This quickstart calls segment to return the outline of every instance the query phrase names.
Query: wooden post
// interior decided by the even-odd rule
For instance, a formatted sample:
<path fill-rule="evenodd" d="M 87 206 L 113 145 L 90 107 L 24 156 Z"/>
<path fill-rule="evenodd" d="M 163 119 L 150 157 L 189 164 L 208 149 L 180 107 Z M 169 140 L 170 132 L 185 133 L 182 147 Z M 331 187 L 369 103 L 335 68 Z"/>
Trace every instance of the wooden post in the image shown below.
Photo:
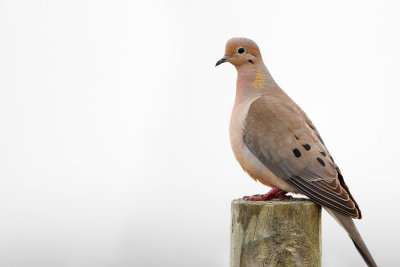
<path fill-rule="evenodd" d="M 306 199 L 293 198 L 289 200 L 257 201 L 247 201 L 242 199 L 232 200 L 232 207 L 231 242 L 230 257 L 230 267 L 289 266 L 321 266 L 321 207 Z"/>

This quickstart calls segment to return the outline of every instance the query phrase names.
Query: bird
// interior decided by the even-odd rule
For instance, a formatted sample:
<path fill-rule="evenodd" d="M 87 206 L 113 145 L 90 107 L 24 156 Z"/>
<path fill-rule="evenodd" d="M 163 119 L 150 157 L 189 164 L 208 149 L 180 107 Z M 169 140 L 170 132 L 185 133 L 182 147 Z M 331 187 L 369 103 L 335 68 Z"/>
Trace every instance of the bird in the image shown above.
<path fill-rule="evenodd" d="M 263 61 L 258 45 L 250 39 L 235 37 L 227 41 L 224 56 L 216 62 L 216 66 L 226 62 L 230 63 L 237 69 L 236 95 L 229 125 L 229 133 L 232 150 L 236 159 L 244 170 L 252 178 L 271 188 L 269 192 L 265 194 L 243 197 L 247 200 L 254 201 L 262 201 L 277 198 L 288 198 L 287 193 L 302 194 L 323 207 L 347 232 L 357 249 L 368 266 L 378 266 L 368 249 L 356 227 L 353 220 L 362 218 L 361 211 L 344 180 L 342 173 L 327 149 L 318 131 L 306 114 L 275 82 Z"/>

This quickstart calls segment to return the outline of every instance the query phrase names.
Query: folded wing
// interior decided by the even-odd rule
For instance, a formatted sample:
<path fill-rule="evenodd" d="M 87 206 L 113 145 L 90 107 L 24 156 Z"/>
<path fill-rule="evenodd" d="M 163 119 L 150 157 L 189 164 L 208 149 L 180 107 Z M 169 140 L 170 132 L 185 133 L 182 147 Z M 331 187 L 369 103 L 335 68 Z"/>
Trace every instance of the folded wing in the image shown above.
<path fill-rule="evenodd" d="M 264 95 L 255 100 L 250 106 L 243 130 L 243 140 L 251 152 L 268 168 L 277 176 L 283 179 L 299 191 L 317 203 L 335 210 L 340 213 L 355 218 L 361 218 L 361 212 L 344 181 L 340 171 L 325 146 L 317 130 L 305 114 L 290 98 L 286 98 Z"/>

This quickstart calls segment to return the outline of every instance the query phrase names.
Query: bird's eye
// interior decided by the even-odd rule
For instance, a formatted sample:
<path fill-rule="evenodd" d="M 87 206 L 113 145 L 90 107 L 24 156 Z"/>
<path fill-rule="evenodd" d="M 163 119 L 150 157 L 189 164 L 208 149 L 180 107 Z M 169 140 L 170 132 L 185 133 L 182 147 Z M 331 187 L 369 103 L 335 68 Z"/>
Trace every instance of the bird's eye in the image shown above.
<path fill-rule="evenodd" d="M 247 50 L 243 47 L 239 47 L 237 51 L 239 54 L 242 54 Z"/>

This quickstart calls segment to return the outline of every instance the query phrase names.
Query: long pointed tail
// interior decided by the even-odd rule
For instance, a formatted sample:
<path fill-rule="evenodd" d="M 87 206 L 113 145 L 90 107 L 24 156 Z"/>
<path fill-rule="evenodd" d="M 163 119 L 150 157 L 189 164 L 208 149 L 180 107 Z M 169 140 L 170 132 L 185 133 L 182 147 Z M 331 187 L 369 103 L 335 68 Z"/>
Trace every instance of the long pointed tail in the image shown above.
<path fill-rule="evenodd" d="M 352 240 L 355 246 L 361 255 L 368 266 L 372 267 L 376 267 L 377 265 L 374 260 L 367 247 L 357 229 L 354 223 L 352 218 L 348 216 L 345 216 L 335 211 L 328 208 L 324 207 L 328 212 L 329 214 L 333 216 L 340 225 L 345 229 Z"/>

